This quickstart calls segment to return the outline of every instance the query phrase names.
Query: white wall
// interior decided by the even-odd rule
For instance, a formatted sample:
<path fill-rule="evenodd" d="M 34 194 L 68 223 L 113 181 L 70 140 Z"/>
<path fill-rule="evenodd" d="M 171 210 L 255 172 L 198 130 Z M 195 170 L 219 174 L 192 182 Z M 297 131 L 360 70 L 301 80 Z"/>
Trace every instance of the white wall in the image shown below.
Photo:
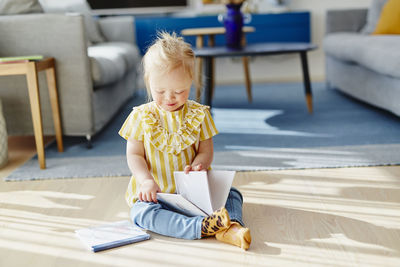
<path fill-rule="evenodd" d="M 367 8 L 372 0 L 290 0 L 289 9 L 302 11 L 307 10 L 311 12 L 312 34 L 312 42 L 318 45 L 319 49 L 308 53 L 310 73 L 312 81 L 321 81 L 325 79 L 325 65 L 324 56 L 322 48 L 322 40 L 324 35 L 325 23 L 325 10 L 332 9 L 361 8 Z M 284 81 L 302 81 L 302 75 L 299 55 L 286 55 L 268 56 L 253 58 L 250 64 L 251 78 L 253 82 Z M 241 83 L 244 81 L 242 64 L 240 60 L 234 60 L 226 58 L 217 59 L 216 68 L 216 83 L 222 84 L 225 83 Z"/>

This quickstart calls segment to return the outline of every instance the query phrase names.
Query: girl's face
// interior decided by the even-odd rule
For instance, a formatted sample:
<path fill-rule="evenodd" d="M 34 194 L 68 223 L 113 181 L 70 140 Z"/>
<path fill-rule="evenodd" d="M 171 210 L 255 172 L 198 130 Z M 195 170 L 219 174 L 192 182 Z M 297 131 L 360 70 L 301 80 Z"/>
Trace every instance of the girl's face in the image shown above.
<path fill-rule="evenodd" d="M 152 97 L 159 107 L 166 111 L 176 111 L 182 108 L 186 102 L 189 96 L 192 80 L 188 74 L 184 72 L 183 68 L 181 67 L 176 69 L 175 69 L 168 73 L 160 73 L 156 71 L 152 72 L 149 76 L 148 83 Z"/>

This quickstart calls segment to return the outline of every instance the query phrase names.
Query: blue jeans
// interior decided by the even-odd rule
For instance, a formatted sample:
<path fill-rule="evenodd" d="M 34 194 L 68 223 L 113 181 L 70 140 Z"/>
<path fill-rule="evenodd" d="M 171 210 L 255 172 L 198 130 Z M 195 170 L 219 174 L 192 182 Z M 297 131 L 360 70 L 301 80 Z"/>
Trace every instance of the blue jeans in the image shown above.
<path fill-rule="evenodd" d="M 176 210 L 164 202 L 159 201 L 158 203 L 137 201 L 131 209 L 130 214 L 132 221 L 138 226 L 159 234 L 167 236 L 185 239 L 201 239 L 201 224 L 204 217 L 202 216 L 189 217 L 181 214 Z M 242 212 L 243 198 L 241 194 L 237 189 L 232 187 L 229 193 L 225 206 L 229 214 L 231 221 L 238 221 L 243 227 L 244 225 L 242 219 Z"/>

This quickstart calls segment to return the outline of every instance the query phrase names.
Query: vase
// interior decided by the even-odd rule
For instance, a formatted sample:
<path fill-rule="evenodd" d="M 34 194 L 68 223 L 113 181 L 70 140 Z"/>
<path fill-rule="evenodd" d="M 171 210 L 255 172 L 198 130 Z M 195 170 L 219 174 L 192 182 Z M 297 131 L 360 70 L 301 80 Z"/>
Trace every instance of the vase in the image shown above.
<path fill-rule="evenodd" d="M 243 19 L 243 15 L 240 9 L 241 9 L 242 4 L 226 4 L 227 12 L 223 19 L 225 29 L 226 45 L 228 48 L 237 49 L 241 49 L 241 44 L 243 32 L 242 30 L 244 22 Z"/>

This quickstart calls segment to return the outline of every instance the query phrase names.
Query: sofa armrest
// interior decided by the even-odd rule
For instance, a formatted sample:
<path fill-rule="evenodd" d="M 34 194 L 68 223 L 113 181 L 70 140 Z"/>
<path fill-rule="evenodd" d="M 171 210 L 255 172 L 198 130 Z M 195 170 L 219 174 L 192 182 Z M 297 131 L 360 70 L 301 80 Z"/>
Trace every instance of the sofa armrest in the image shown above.
<path fill-rule="evenodd" d="M 343 9 L 341 10 L 328 10 L 326 14 L 326 34 L 334 32 L 359 32 L 366 23 L 367 13 L 367 9 Z"/>
<path fill-rule="evenodd" d="M 98 21 L 100 29 L 103 35 L 108 41 L 123 42 L 127 42 L 136 45 L 136 36 L 135 21 L 133 16 L 117 16 L 115 17 L 107 17 L 99 19 Z"/>

